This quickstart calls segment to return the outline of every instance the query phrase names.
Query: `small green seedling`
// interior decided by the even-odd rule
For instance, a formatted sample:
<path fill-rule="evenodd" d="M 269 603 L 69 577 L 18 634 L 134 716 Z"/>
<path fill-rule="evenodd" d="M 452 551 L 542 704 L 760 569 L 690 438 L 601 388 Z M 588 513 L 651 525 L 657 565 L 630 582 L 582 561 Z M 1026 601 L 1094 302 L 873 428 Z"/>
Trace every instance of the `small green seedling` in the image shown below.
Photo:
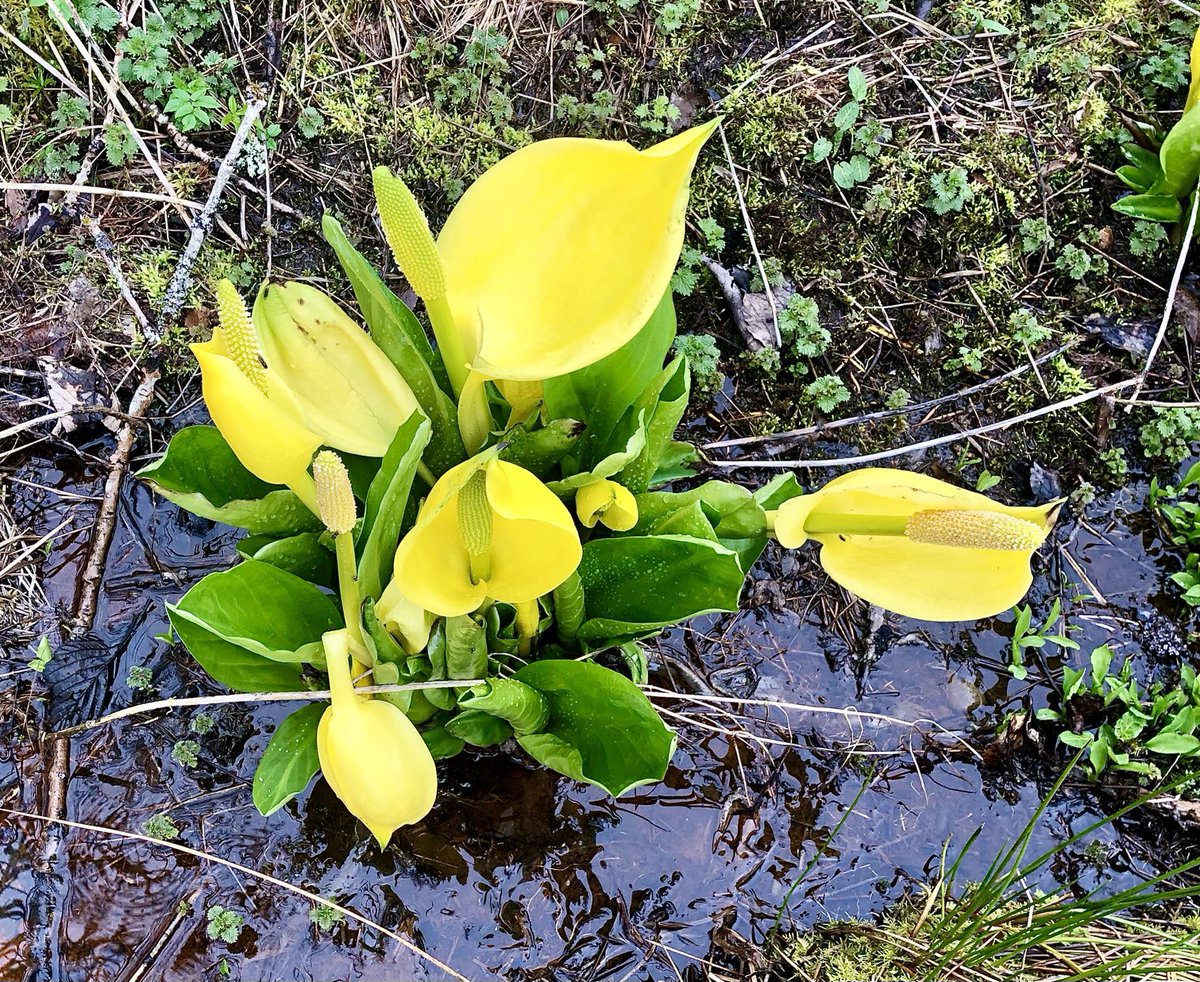
<path fill-rule="evenodd" d="M 1027 679 L 1028 671 L 1024 661 L 1024 652 L 1028 649 L 1040 649 L 1051 643 L 1061 649 L 1078 649 L 1079 645 L 1065 634 L 1072 629 L 1064 623 L 1061 630 L 1055 631 L 1061 617 L 1061 601 L 1056 598 L 1046 619 L 1039 629 L 1033 626 L 1033 613 L 1031 605 L 1021 605 L 1014 608 L 1015 620 L 1011 645 L 1010 674 L 1019 681 Z"/>

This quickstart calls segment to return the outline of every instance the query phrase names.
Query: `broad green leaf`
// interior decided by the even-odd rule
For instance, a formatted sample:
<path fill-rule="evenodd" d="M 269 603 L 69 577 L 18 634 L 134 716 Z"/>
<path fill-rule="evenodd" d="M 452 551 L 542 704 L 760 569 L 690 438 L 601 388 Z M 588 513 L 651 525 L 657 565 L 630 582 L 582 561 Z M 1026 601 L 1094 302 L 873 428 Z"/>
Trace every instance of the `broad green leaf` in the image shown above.
<path fill-rule="evenodd" d="M 448 395 L 450 385 L 440 358 L 433 351 L 423 328 L 412 312 L 386 285 L 372 266 L 351 244 L 337 221 L 327 213 L 322 219 L 322 230 L 327 241 L 333 248 L 350 281 L 372 338 L 408 383 L 431 424 L 427 461 L 437 475 L 466 458 L 458 429 L 456 407 Z"/>
<path fill-rule="evenodd" d="M 461 710 L 486 713 L 503 720 L 512 732 L 524 735 L 543 731 L 549 719 L 549 707 L 542 693 L 513 678 L 493 678 L 473 687 L 459 696 L 458 704 Z"/>
<path fill-rule="evenodd" d="M 1171 129 L 1160 147 L 1159 158 L 1164 175 L 1151 190 L 1155 193 L 1181 199 L 1186 197 L 1195 189 L 1200 169 L 1200 106 L 1192 106 Z"/>
<path fill-rule="evenodd" d="M 1145 193 L 1127 195 L 1112 203 L 1113 210 L 1136 218 L 1158 222 L 1172 222 L 1179 221 L 1181 217 L 1180 201 L 1171 194 Z"/>
<path fill-rule="evenodd" d="M 581 442 L 580 459 L 585 469 L 624 445 L 624 439 L 612 446 L 613 433 L 622 417 L 661 370 L 675 335 L 675 314 L 672 294 L 670 289 L 639 333 L 614 353 L 594 364 L 567 375 L 545 381 L 543 388 L 546 409 L 550 419 L 575 419 L 583 422 L 587 428 Z"/>
<path fill-rule="evenodd" d="M 326 546 L 323 540 L 323 533 L 305 532 L 283 538 L 277 538 L 265 535 L 252 535 L 238 542 L 236 547 L 239 554 L 245 558 L 268 563 L 320 586 L 336 589 L 336 561 L 332 549 Z"/>
<path fill-rule="evenodd" d="M 645 491 L 656 471 L 665 450 L 686 411 L 690 392 L 690 372 L 686 358 L 681 355 L 671 362 L 646 389 L 635 406 L 636 410 L 645 414 L 646 443 L 636 459 L 622 470 L 619 481 L 635 493 Z"/>
<path fill-rule="evenodd" d="M 684 536 L 666 535 L 662 536 L 625 536 L 591 540 L 586 544 L 578 572 L 584 588 L 586 618 L 578 636 L 593 647 L 635 639 L 702 613 L 738 610 L 738 599 L 744 578 L 736 553 L 714 542 Z"/>
<path fill-rule="evenodd" d="M 724 481 L 710 481 L 688 493 L 650 492 L 637 496 L 639 520 L 631 534 L 661 533 L 696 534 L 688 531 L 685 522 L 694 522 L 694 517 L 680 512 L 682 508 L 695 504 L 700 506 L 717 540 L 724 546 L 737 552 L 744 571 L 748 571 L 765 547 L 768 533 L 764 509 L 747 489 Z M 697 526 L 699 538 L 709 538 L 701 526 Z M 674 514 L 674 527 L 666 518 Z"/>
<path fill-rule="evenodd" d="M 717 542 L 718 538 L 700 501 L 693 501 L 674 510 L 661 515 L 634 531 L 649 535 L 682 535 Z"/>
<path fill-rule="evenodd" d="M 168 603 L 167 609 L 170 622 L 175 633 L 200 666 L 217 682 L 235 691 L 250 692 L 293 691 L 303 688 L 300 665 L 273 661 L 224 640 L 193 622 L 179 616 Z"/>
<path fill-rule="evenodd" d="M 448 733 L 473 746 L 480 747 L 488 747 L 502 743 L 513 735 L 512 727 L 504 720 L 481 710 L 464 710 L 446 723 L 445 727 Z"/>
<path fill-rule="evenodd" d="M 1085 731 L 1079 734 L 1068 731 L 1065 731 L 1059 734 L 1059 740 L 1063 743 L 1077 749 L 1082 749 L 1089 746 L 1093 740 L 1093 735 L 1089 732 Z"/>
<path fill-rule="evenodd" d="M 548 482 L 547 486 L 561 497 L 570 498 L 573 491 L 595 480 L 603 478 L 615 478 L 626 467 L 632 464 L 642 452 L 646 445 L 646 429 L 643 423 L 644 413 L 640 413 L 637 418 L 637 424 L 625 443 L 618 449 L 604 457 L 589 470 L 585 469 L 572 474 L 561 480 Z"/>
<path fill-rule="evenodd" d="M 279 724 L 261 758 L 254 775 L 252 793 L 254 804 L 263 816 L 269 816 L 295 795 L 303 791 L 320 769 L 316 738 L 318 725 L 327 705 L 324 701 L 307 705 L 293 712 Z"/>
<path fill-rule="evenodd" d="M 457 755 L 464 748 L 464 741 L 448 732 L 445 726 L 438 726 L 422 731 L 421 735 L 434 760 L 446 759 Z"/>
<path fill-rule="evenodd" d="M 868 83 L 865 75 L 861 68 L 857 65 L 852 65 L 848 72 L 848 86 L 854 100 L 860 103 L 865 100 L 868 89 Z"/>
<path fill-rule="evenodd" d="M 695 472 L 691 465 L 700 460 L 700 454 L 696 447 L 689 443 L 672 439 L 667 444 L 660 456 L 657 469 L 648 485 L 652 488 L 675 481 L 694 476 Z"/>
<path fill-rule="evenodd" d="M 1107 677 L 1114 653 L 1109 645 L 1105 644 L 1093 649 L 1090 658 L 1092 674 L 1093 685 L 1099 684 L 1101 680 Z"/>
<path fill-rule="evenodd" d="M 359 569 L 360 590 L 364 597 L 377 600 L 391 578 L 395 552 L 401 535 L 414 477 L 431 434 L 430 424 L 414 413 L 398 430 L 368 491 L 363 522 L 359 535 L 360 548 Z"/>
<path fill-rule="evenodd" d="M 1200 750 L 1200 738 L 1190 735 L 1175 733 L 1160 733 L 1146 741 L 1145 745 L 1146 749 L 1154 753 L 1169 755 L 1178 754 L 1191 755 Z"/>
<path fill-rule="evenodd" d="M 187 638 L 178 625 L 186 623 L 200 629 L 204 635 L 240 648 L 255 656 L 277 662 L 323 664 L 322 634 L 342 626 L 341 614 L 332 599 L 311 583 L 267 563 L 248 560 L 231 569 L 207 575 L 174 604 L 168 604 L 168 611 L 177 631 L 187 644 Z M 188 644 L 189 650 L 204 664 L 199 654 Z"/>
<path fill-rule="evenodd" d="M 793 473 L 788 472 L 776 476 L 765 485 L 751 495 L 764 511 L 776 511 L 786 501 L 803 495 L 804 491 Z"/>
<path fill-rule="evenodd" d="M 212 426 L 191 426 L 180 430 L 173 436 L 163 456 L 138 472 L 137 476 L 151 485 L 155 491 L 185 510 L 204 518 L 258 533 L 280 536 L 296 532 L 321 530 L 320 522 L 291 491 L 261 481 L 244 468 L 217 429 Z"/>
<path fill-rule="evenodd" d="M 481 679 L 487 675 L 487 662 L 488 652 L 485 628 L 472 614 L 446 618 L 445 622 L 446 644 L 446 679 Z"/>
<path fill-rule="evenodd" d="M 516 737 L 519 743 L 534 758 L 565 776 L 600 787 L 616 798 L 634 787 L 663 780 L 675 747 L 675 733 L 667 727 L 644 695 L 633 683 L 618 673 L 586 661 L 548 660 L 527 665 L 515 674 L 517 680 L 542 693 L 549 705 L 550 715 L 544 732 Z"/>
<path fill-rule="evenodd" d="M 1124 165 L 1117 168 L 1116 173 L 1120 180 L 1136 192 L 1141 193 L 1147 192 L 1161 174 L 1161 170 L 1157 168 L 1152 172 L 1133 165 Z"/>

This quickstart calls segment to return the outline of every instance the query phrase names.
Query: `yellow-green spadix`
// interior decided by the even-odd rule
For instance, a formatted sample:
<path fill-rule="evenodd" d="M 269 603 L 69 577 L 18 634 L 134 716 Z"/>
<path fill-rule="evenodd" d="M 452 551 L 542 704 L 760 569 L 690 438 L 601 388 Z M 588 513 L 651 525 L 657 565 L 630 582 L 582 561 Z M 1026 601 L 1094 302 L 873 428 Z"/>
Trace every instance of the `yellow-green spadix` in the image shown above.
<path fill-rule="evenodd" d="M 577 569 L 583 550 L 571 515 L 555 494 L 530 472 L 489 453 L 457 465 L 437 480 L 421 508 L 415 525 L 400 542 L 395 555 L 393 587 L 416 607 L 446 617 L 475 611 L 487 598 L 513 604 L 527 603 L 557 588 Z"/>
<path fill-rule="evenodd" d="M 349 637 L 345 629 L 325 633 L 323 640 L 330 681 L 332 700 L 318 724 L 317 747 L 322 771 L 331 788 L 351 813 L 361 820 L 384 848 L 397 828 L 420 821 L 431 809 L 436 798 L 437 780 L 435 763 L 420 733 L 400 709 L 387 702 L 356 694 L 350 674 Z"/>
<path fill-rule="evenodd" d="M 911 617 L 934 621 L 976 620 L 1009 609 L 1024 596 L 1033 581 L 1029 565 L 1033 552 L 1044 542 L 1057 516 L 1061 501 L 1033 507 L 1008 507 L 979 494 L 924 475 L 886 468 L 866 468 L 843 475 L 815 492 L 786 501 L 773 516 L 774 532 L 781 545 L 794 549 L 810 539 L 821 543 L 820 562 L 827 573 L 844 588 L 875 605 Z"/>
<path fill-rule="evenodd" d="M 681 250 L 689 179 L 700 149 L 718 124 L 715 120 L 683 132 L 643 152 L 619 141 L 561 138 L 532 143 L 502 160 L 471 185 L 452 211 L 435 243 L 422 213 L 400 180 L 381 167 L 373 175 L 382 223 L 399 265 L 426 303 L 455 392 L 460 393 L 471 370 L 489 379 L 531 381 L 560 376 L 600 360 L 634 336 L 664 296 Z"/>

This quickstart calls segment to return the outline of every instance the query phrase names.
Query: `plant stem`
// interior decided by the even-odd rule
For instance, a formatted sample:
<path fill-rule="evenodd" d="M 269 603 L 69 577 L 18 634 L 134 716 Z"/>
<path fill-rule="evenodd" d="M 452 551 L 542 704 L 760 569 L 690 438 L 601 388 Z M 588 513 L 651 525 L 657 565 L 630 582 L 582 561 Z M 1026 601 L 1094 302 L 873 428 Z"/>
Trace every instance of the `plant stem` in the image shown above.
<path fill-rule="evenodd" d="M 532 646 L 532 639 L 536 633 L 540 618 L 540 612 L 537 599 L 515 604 L 516 610 L 516 618 L 515 625 L 519 641 L 518 648 L 518 654 L 524 658 L 530 654 Z"/>
<path fill-rule="evenodd" d="M 468 365 L 471 359 L 467 355 L 461 334 L 445 297 L 434 300 L 425 299 L 425 305 L 438 346 L 440 356 L 448 374 L 455 396 L 460 395 L 469 372 Z"/>
<path fill-rule="evenodd" d="M 361 623 L 361 597 L 357 572 L 353 538 L 349 533 L 342 533 L 335 536 L 335 548 L 337 563 L 339 590 L 346 627 L 349 635 L 349 641 L 358 648 L 365 648 Z M 362 664 L 354 657 L 353 676 L 356 677 L 371 666 Z"/>

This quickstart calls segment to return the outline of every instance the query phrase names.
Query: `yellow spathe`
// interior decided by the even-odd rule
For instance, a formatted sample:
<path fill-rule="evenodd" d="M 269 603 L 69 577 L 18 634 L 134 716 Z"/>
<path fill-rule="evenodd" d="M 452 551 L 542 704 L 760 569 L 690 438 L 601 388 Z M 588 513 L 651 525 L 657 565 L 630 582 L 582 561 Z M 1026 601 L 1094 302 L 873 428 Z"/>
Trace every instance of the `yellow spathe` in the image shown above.
<path fill-rule="evenodd" d="M 210 341 L 190 346 L 200 366 L 204 400 L 214 423 L 241 463 L 258 478 L 272 484 L 295 485 L 306 481 L 308 464 L 323 441 L 320 437 L 297 422 L 268 397 L 236 364 L 225 341 L 222 330 L 217 328 Z"/>
<path fill-rule="evenodd" d="M 865 468 L 839 477 L 816 492 L 786 501 L 774 515 L 775 536 L 784 547 L 795 548 L 812 538 L 821 544 L 820 565 L 841 586 L 871 603 L 906 616 L 933 621 L 975 620 L 1007 610 L 1023 597 L 1031 585 L 1030 559 L 1055 522 L 1061 501 L 1033 507 L 1008 507 L 979 494 L 921 474 L 886 468 Z"/>
<path fill-rule="evenodd" d="M 437 780 L 435 763 L 420 733 L 400 709 L 390 703 L 355 694 L 349 668 L 349 638 L 345 629 L 326 633 L 323 638 L 333 700 L 320 719 L 317 736 L 318 753 L 322 771 L 331 788 L 351 813 L 365 823 L 383 849 L 397 828 L 420 821 L 431 809 L 436 798 Z"/>
<path fill-rule="evenodd" d="M 615 531 L 627 531 L 635 526 L 638 520 L 638 511 L 635 496 L 626 488 L 617 482 L 606 479 L 598 479 L 583 486 L 576 492 L 575 503 L 577 515 L 581 524 L 588 528 L 594 527 L 598 521 L 606 527 Z"/>
<path fill-rule="evenodd" d="M 383 351 L 330 297 L 304 283 L 263 283 L 254 306 L 253 324 L 267 367 L 268 396 L 297 421 L 321 436 L 324 443 L 346 453 L 382 458 L 400 426 L 420 407 L 413 393 Z"/>
<path fill-rule="evenodd" d="M 396 553 L 393 583 L 397 591 L 418 607 L 442 616 L 454 616 L 474 611 L 487 599 L 514 604 L 527 603 L 555 589 L 576 570 L 583 552 L 571 515 L 553 492 L 527 470 L 491 456 L 487 459 L 474 458 L 451 469 L 438 480 L 421 508 L 415 525 L 400 543 Z"/>
<path fill-rule="evenodd" d="M 385 628 L 397 638 L 406 652 L 411 655 L 423 651 L 428 643 L 435 616 L 404 595 L 394 577 L 384 590 L 375 606 L 376 615 Z"/>

